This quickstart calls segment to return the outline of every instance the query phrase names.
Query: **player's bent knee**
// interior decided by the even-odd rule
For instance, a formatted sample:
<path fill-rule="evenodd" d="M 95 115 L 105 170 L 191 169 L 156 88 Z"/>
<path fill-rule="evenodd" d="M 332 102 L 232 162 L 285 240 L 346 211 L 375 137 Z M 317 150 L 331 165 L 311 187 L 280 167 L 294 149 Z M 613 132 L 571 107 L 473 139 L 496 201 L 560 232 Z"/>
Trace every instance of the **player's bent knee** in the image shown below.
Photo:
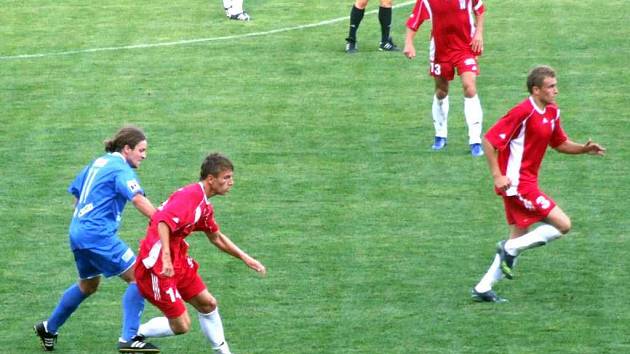
<path fill-rule="evenodd" d="M 464 89 L 464 96 L 468 98 L 473 98 L 477 93 L 476 89 L 473 85 L 473 87 L 469 87 Z"/>
<path fill-rule="evenodd" d="M 217 301 L 214 297 L 210 297 L 209 301 L 199 304 L 197 308 L 198 311 L 202 313 L 210 313 L 216 309 L 218 305 Z"/>
<path fill-rule="evenodd" d="M 365 9 L 367 7 L 368 1 L 369 0 L 356 0 L 355 3 L 355 7 L 359 9 Z"/>
<path fill-rule="evenodd" d="M 448 96 L 448 90 L 440 89 L 436 89 L 435 94 L 436 97 L 441 100 Z"/>
<path fill-rule="evenodd" d="M 188 318 L 181 318 L 174 321 L 170 321 L 170 325 L 173 332 L 176 335 L 184 334 L 190 331 L 191 323 L 190 319 Z"/>
<path fill-rule="evenodd" d="M 560 224 L 558 230 L 564 235 L 568 234 L 570 231 L 572 226 L 571 224 L 571 220 L 567 218 L 562 224 L 561 226 Z"/>
<path fill-rule="evenodd" d="M 79 288 L 81 292 L 84 296 L 89 296 L 93 294 L 97 291 L 99 286 L 99 282 L 87 281 L 81 281 L 79 284 Z"/>

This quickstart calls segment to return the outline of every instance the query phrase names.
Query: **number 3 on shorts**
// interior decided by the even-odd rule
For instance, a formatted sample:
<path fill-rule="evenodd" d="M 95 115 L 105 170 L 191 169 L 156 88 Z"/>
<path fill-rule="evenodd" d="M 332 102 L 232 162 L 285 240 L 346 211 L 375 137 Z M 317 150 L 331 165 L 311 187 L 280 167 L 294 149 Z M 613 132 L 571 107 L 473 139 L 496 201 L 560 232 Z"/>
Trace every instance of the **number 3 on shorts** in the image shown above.
<path fill-rule="evenodd" d="M 542 209 L 544 210 L 549 208 L 551 203 L 550 202 L 549 200 L 542 196 L 539 196 L 536 200 L 536 204 Z"/>
<path fill-rule="evenodd" d="M 439 64 L 435 64 L 431 63 L 431 72 L 436 75 L 441 75 L 441 65 Z"/>
<path fill-rule="evenodd" d="M 172 303 L 176 302 L 176 299 L 179 298 L 181 299 L 181 297 L 177 289 L 169 288 L 166 291 L 166 292 L 170 297 Z"/>

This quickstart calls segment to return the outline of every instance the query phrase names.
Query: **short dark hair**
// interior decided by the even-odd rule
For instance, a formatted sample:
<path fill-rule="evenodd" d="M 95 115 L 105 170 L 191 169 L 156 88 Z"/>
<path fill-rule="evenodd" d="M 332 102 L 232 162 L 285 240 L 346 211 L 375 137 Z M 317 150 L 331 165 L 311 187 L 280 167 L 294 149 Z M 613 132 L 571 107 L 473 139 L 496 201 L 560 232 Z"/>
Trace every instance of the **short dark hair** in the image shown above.
<path fill-rule="evenodd" d="M 123 150 L 124 146 L 128 145 L 132 149 L 134 149 L 136 145 L 142 141 L 146 140 L 146 137 L 143 131 L 139 128 L 135 126 L 131 125 L 127 125 L 118 130 L 116 134 L 110 139 L 104 140 L 105 150 L 107 152 L 119 152 Z"/>
<path fill-rule="evenodd" d="M 544 82 L 545 78 L 549 77 L 553 78 L 557 77 L 555 71 L 552 67 L 545 65 L 541 65 L 532 69 L 529 73 L 527 79 L 527 87 L 529 94 L 533 93 L 533 87 L 537 87 L 541 88 Z"/>
<path fill-rule="evenodd" d="M 228 158 L 223 155 L 219 153 L 210 153 L 204 160 L 201 166 L 200 176 L 200 180 L 204 180 L 210 175 L 217 177 L 221 172 L 226 171 L 233 171 L 234 167 L 232 163 Z"/>

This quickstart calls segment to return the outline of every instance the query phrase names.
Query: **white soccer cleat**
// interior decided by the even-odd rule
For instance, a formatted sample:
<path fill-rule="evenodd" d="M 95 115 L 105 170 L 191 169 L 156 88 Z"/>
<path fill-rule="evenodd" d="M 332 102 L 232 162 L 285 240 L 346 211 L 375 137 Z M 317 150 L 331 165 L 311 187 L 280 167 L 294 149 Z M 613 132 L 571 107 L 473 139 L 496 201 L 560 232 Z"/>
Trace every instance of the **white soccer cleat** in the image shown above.
<path fill-rule="evenodd" d="M 241 12 L 243 13 L 234 14 L 229 16 L 229 19 L 233 20 L 242 21 L 250 21 L 251 19 L 249 15 L 245 12 Z"/>
<path fill-rule="evenodd" d="M 213 348 L 214 353 L 217 354 L 231 354 L 231 352 L 227 343 L 225 342 L 223 342 L 219 347 L 215 348 Z"/>

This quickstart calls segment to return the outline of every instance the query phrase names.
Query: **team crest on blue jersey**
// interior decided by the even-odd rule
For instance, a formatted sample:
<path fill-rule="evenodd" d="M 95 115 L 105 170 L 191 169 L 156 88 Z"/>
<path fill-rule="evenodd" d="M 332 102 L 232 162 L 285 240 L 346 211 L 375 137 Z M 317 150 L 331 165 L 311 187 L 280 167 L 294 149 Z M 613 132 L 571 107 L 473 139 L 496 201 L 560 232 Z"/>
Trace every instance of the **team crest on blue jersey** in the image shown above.
<path fill-rule="evenodd" d="M 131 191 L 135 193 L 141 190 L 141 188 L 137 180 L 136 179 L 132 179 L 132 180 L 127 181 L 127 185 L 130 190 Z"/>

